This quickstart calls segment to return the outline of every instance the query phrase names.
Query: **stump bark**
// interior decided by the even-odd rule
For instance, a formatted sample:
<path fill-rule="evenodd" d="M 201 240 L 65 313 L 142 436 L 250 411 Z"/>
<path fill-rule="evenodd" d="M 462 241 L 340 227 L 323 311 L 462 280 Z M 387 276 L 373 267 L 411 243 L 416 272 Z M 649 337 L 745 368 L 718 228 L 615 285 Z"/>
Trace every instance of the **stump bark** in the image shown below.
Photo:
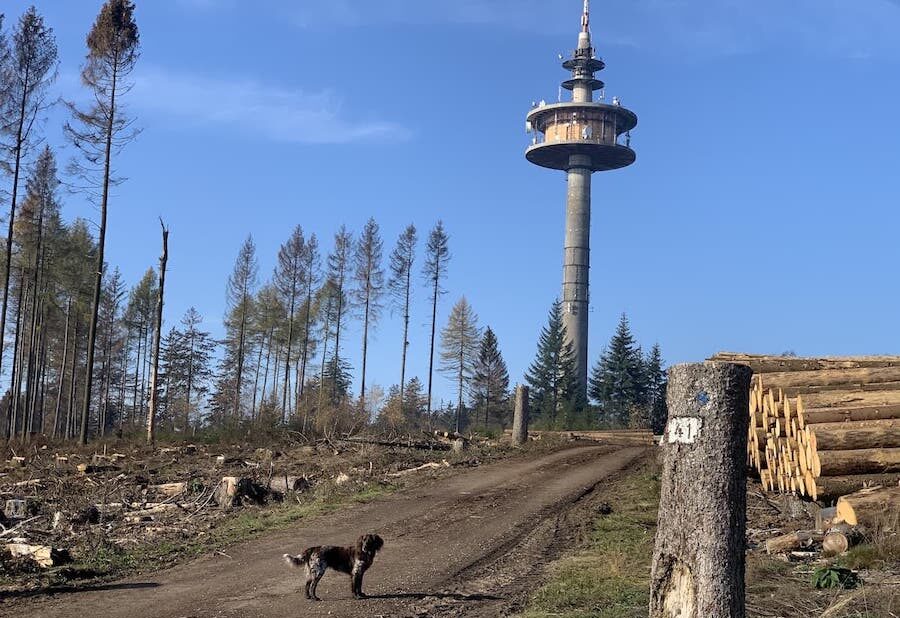
<path fill-rule="evenodd" d="M 744 617 L 745 526 L 746 496 L 746 458 L 751 368 L 721 361 L 673 366 L 669 371 L 667 397 L 669 417 L 662 443 L 663 472 L 657 534 L 652 566 L 650 618 Z"/>
<path fill-rule="evenodd" d="M 517 385 L 516 389 L 514 415 L 512 433 L 512 443 L 517 446 L 521 446 L 527 441 L 529 416 L 529 396 L 528 387 L 524 385 Z"/>

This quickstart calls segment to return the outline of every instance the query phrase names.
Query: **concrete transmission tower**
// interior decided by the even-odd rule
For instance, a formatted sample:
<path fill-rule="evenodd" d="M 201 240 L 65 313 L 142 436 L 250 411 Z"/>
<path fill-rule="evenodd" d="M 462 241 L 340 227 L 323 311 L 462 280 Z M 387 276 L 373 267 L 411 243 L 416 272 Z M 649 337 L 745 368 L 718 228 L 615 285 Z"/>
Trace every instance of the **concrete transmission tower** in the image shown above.
<path fill-rule="evenodd" d="M 532 135 L 532 142 L 526 152 L 526 159 L 535 165 L 567 172 L 567 195 L 562 296 L 563 316 L 568 338 L 575 351 L 581 394 L 586 396 L 588 369 L 588 334 L 591 194 L 591 177 L 594 172 L 626 167 L 635 161 L 635 153 L 630 147 L 630 131 L 637 125 L 637 115 L 621 106 L 617 97 L 607 104 L 604 100 L 604 83 L 594 76 L 606 66 L 596 55 L 591 41 L 589 0 L 585 0 L 577 49 L 561 65 L 571 73 L 571 78 L 561 83 L 561 88 L 573 92 L 571 101 L 548 104 L 541 100 L 527 115 L 526 128 Z M 594 93 L 599 91 L 599 100 L 594 102 Z"/>

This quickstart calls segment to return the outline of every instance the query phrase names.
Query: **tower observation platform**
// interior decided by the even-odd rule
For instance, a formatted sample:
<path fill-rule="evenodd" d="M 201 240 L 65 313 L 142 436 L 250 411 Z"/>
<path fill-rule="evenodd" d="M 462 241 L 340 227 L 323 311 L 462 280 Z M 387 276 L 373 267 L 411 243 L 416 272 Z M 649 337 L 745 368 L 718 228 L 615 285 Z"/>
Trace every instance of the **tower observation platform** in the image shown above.
<path fill-rule="evenodd" d="M 562 296 L 563 318 L 567 336 L 575 354 L 580 393 L 586 399 L 588 364 L 588 335 L 590 243 L 591 177 L 594 172 L 613 170 L 632 165 L 636 156 L 630 145 L 630 132 L 637 124 L 637 116 L 613 97 L 612 103 L 605 103 L 604 83 L 594 75 L 605 68 L 605 63 L 595 55 L 590 29 L 590 0 L 585 0 L 577 47 L 569 58 L 562 63 L 563 68 L 571 72 L 571 78 L 562 82 L 561 87 L 572 92 L 571 101 L 535 104 L 526 116 L 526 129 L 531 135 L 531 143 L 525 153 L 528 161 L 541 167 L 565 171 L 567 175 L 566 223 Z M 599 100 L 594 101 L 594 93 L 600 91 Z"/>

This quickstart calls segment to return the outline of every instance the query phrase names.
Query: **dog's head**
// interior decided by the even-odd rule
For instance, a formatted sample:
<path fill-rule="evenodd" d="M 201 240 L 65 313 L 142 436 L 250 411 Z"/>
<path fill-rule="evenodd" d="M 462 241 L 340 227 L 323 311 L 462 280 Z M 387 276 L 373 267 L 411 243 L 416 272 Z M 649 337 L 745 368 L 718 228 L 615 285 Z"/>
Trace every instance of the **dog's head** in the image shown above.
<path fill-rule="evenodd" d="M 357 547 L 361 552 L 366 553 L 375 554 L 383 547 L 384 543 L 383 539 L 378 534 L 368 534 L 361 536 L 358 540 Z"/>

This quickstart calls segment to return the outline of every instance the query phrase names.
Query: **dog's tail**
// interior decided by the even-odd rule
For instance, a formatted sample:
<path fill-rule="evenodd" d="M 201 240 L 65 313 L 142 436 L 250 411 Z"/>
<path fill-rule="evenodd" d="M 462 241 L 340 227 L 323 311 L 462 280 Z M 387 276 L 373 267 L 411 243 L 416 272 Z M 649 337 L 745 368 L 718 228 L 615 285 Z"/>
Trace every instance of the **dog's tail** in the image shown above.
<path fill-rule="evenodd" d="M 307 550 L 299 555 L 283 554 L 283 558 L 288 565 L 294 568 L 299 568 L 308 565 L 311 551 Z"/>

